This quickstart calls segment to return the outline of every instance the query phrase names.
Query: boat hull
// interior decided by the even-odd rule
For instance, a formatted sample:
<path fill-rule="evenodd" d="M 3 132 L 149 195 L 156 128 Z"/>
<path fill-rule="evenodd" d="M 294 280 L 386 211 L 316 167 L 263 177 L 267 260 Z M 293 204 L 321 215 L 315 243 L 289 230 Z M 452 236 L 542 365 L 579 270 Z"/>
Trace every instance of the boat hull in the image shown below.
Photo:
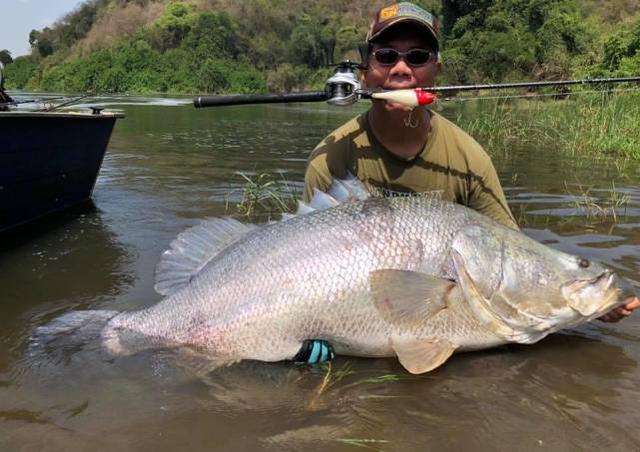
<path fill-rule="evenodd" d="M 111 114 L 36 113 L 9 112 L 0 114 L 0 232 L 89 200 L 95 184 L 115 122 L 122 115 Z"/>

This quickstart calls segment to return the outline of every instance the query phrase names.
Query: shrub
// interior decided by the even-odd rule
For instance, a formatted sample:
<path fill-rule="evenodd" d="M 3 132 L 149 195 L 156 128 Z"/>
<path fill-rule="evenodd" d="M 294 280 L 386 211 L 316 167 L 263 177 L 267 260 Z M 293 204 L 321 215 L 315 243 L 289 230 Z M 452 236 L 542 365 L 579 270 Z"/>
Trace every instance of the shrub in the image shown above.
<path fill-rule="evenodd" d="M 28 82 L 34 75 L 38 66 L 30 56 L 21 56 L 14 59 L 14 60 L 11 64 L 6 66 L 5 76 L 6 78 L 6 88 L 21 89 L 25 88 Z"/>

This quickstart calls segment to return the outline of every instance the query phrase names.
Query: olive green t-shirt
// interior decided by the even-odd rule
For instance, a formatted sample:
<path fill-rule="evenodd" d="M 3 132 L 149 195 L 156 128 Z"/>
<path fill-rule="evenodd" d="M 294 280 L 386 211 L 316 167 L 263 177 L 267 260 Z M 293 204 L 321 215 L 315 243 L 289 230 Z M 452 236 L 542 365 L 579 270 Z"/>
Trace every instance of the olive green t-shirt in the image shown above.
<path fill-rule="evenodd" d="M 484 214 L 507 226 L 517 229 L 517 224 L 507 205 L 505 197 L 491 159 L 478 143 L 461 129 L 440 115 L 431 112 L 431 129 L 423 149 L 416 157 L 408 161 L 399 158 L 386 149 L 375 137 L 369 126 L 366 113 L 359 115 L 337 129 L 324 139 L 312 153 L 309 159 L 305 177 L 304 200 L 309 201 L 313 194 L 313 187 L 325 192 L 334 178 L 345 178 L 349 171 L 370 188 L 400 192 L 420 193 L 440 191 L 442 199 L 451 201 L 467 206 Z"/>

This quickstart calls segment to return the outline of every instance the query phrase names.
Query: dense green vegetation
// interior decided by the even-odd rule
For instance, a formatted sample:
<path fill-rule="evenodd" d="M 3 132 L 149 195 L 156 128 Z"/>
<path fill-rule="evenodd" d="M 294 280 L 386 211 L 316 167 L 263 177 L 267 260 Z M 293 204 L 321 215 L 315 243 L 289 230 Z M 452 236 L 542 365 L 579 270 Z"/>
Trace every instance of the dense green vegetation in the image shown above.
<path fill-rule="evenodd" d="M 32 31 L 28 37 L 32 55 L 17 57 L 7 68 L 8 87 L 59 91 L 208 93 L 283 91 L 320 87 L 330 72 L 326 67 L 327 54 L 333 53 L 336 61 L 344 58 L 357 59 L 356 46 L 363 40 L 368 22 L 374 10 L 389 1 L 346 0 L 309 2 L 301 0 L 89 0 L 50 27 Z M 559 0 L 418 0 L 418 4 L 441 16 L 444 64 L 443 83 L 493 82 L 606 75 L 640 74 L 640 3 L 619 0 L 595 1 Z"/>

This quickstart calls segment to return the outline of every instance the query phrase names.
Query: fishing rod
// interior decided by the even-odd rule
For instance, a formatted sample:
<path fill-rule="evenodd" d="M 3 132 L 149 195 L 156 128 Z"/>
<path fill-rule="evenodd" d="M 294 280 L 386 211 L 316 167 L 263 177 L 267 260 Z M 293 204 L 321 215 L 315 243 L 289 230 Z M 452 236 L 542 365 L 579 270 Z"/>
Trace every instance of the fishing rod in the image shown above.
<path fill-rule="evenodd" d="M 211 96 L 198 96 L 193 99 L 194 106 L 198 108 L 233 105 L 274 103 L 307 102 L 314 102 L 325 101 L 331 105 L 346 106 L 357 102 L 361 96 L 360 82 L 354 72 L 361 64 L 349 61 L 336 64 L 335 74 L 326 81 L 324 91 L 261 95 L 233 95 Z"/>
<path fill-rule="evenodd" d="M 454 94 L 460 92 L 473 91 L 551 87 L 577 85 L 602 85 L 620 83 L 640 82 L 640 76 L 632 77 L 603 78 L 570 80 L 526 82 L 495 84 L 483 84 L 417 88 L 386 91 L 382 90 L 362 89 L 354 70 L 361 67 L 357 62 L 345 61 L 337 65 L 334 75 L 327 80 L 324 91 L 261 95 L 234 95 L 212 96 L 198 96 L 193 99 L 194 107 L 199 108 L 234 105 L 253 104 L 325 101 L 332 105 L 344 106 L 353 104 L 362 99 L 380 99 L 410 106 L 430 105 L 438 99 L 438 94 Z"/>
<path fill-rule="evenodd" d="M 51 101 L 56 100 L 65 99 L 68 97 L 52 97 L 54 98 L 40 99 L 33 99 L 14 101 L 0 103 L 0 107 L 16 106 L 19 105 L 31 103 L 42 103 Z"/>
<path fill-rule="evenodd" d="M 4 94 L 0 98 L 5 100 L 5 102 L 0 102 L 0 108 L 8 107 L 31 103 L 43 103 L 55 100 L 67 99 L 69 97 L 55 97 L 44 99 L 27 99 L 18 101 L 14 100 L 4 92 L 4 66 L 0 61 L 0 94 Z M 88 97 L 92 96 L 92 94 L 87 94 L 82 96 L 77 96 L 68 101 L 52 106 L 43 108 L 36 111 L 45 112 L 52 111 L 62 107 L 70 105 Z"/>
<path fill-rule="evenodd" d="M 78 96 L 73 98 L 69 101 L 58 104 L 39 110 L 41 112 L 50 112 L 58 109 L 64 107 L 68 106 L 90 97 L 94 97 L 95 96 L 91 93 L 82 96 Z"/>
<path fill-rule="evenodd" d="M 54 98 L 38 99 L 33 99 L 17 101 L 6 102 L 0 103 L 0 108 L 3 107 L 17 106 L 18 105 L 32 103 L 48 103 L 55 100 L 68 99 L 68 97 L 52 97 Z M 48 107 L 46 107 L 35 111 L 42 112 L 50 112 L 63 107 L 71 105 L 81 100 L 85 99 L 89 97 L 94 97 L 90 94 L 76 97 L 68 101 Z"/>

